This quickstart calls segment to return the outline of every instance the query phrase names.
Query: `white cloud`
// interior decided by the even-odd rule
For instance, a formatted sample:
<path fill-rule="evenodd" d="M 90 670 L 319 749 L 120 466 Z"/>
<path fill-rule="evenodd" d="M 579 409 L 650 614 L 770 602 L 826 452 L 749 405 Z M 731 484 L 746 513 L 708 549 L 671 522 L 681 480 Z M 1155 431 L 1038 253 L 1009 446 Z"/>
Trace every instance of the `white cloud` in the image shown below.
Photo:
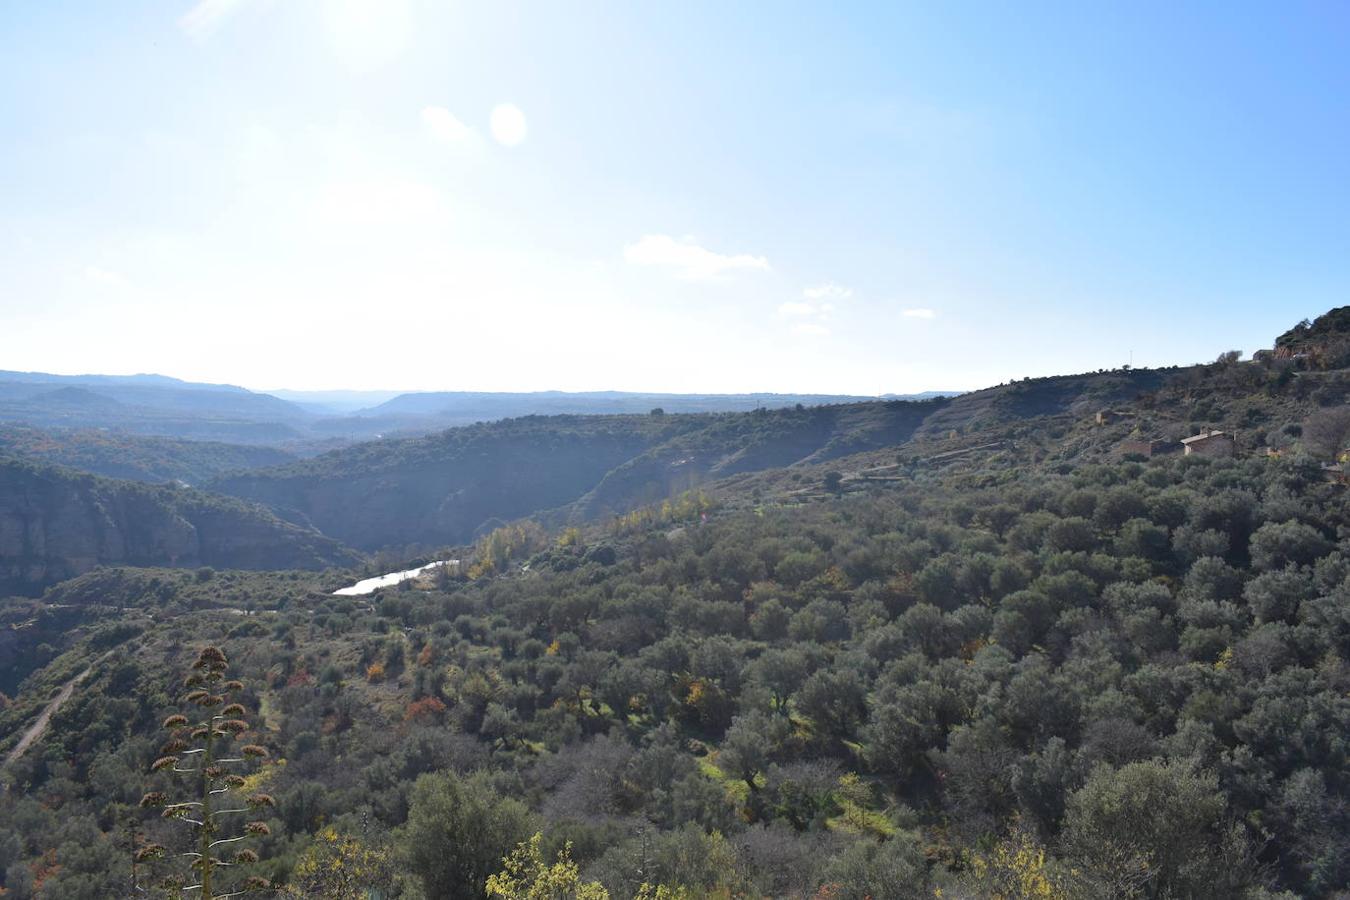
<path fill-rule="evenodd" d="M 909 318 L 930 319 L 935 319 L 937 314 L 934 310 L 927 308 L 911 308 L 902 310 L 902 315 Z"/>
<path fill-rule="evenodd" d="M 198 40 L 202 40 L 210 36 L 219 26 L 221 22 L 253 0 L 201 0 L 178 19 L 178 26 L 191 37 Z"/>
<path fill-rule="evenodd" d="M 316 218 L 326 226 L 367 228 L 409 224 L 425 224 L 438 218 L 443 211 L 440 195 L 434 187 L 424 183 L 396 177 L 386 177 L 330 182 L 322 186 L 315 209 Z"/>
<path fill-rule="evenodd" d="M 515 104 L 503 103 L 495 107 L 491 113 L 489 125 L 494 139 L 504 146 L 513 147 L 524 141 L 528 133 L 528 125 L 524 114 Z"/>
<path fill-rule="evenodd" d="M 833 302 L 819 302 L 823 300 L 841 301 L 852 297 L 851 289 L 832 283 L 824 283 L 819 285 L 809 286 L 803 289 L 804 300 L 785 302 L 778 307 L 778 314 L 785 317 L 827 319 L 836 310 Z"/>
<path fill-rule="evenodd" d="M 698 245 L 689 238 L 678 240 L 668 235 L 645 235 L 639 241 L 624 248 L 624 259 L 632 265 L 657 266 L 675 269 L 680 277 L 695 280 L 711 279 L 732 271 L 745 269 L 767 271 L 770 267 L 766 258 L 745 254 L 727 255 L 716 253 Z"/>
<path fill-rule="evenodd" d="M 830 300 L 841 301 L 852 297 L 852 289 L 830 282 L 808 287 L 803 290 L 803 296 L 809 300 Z"/>
<path fill-rule="evenodd" d="M 84 270 L 84 278 L 89 282 L 103 286 L 120 288 L 130 286 L 127 278 L 119 272 L 94 266 L 87 266 Z"/>
<path fill-rule="evenodd" d="M 445 145 L 459 149 L 476 149 L 481 140 L 477 132 L 462 122 L 444 107 L 431 105 L 423 108 L 420 115 L 423 125 L 431 136 Z"/>
<path fill-rule="evenodd" d="M 804 336 L 819 337 L 827 336 L 830 332 L 828 328 L 823 325 L 815 323 L 802 323 L 794 326 L 792 330 L 795 334 Z"/>

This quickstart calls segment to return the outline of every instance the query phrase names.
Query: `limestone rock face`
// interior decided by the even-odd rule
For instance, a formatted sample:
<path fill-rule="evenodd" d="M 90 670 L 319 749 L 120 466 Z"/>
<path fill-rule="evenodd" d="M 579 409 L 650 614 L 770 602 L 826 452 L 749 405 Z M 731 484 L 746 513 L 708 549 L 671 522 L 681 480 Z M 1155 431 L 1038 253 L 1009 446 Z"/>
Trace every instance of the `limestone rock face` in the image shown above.
<path fill-rule="evenodd" d="M 312 529 L 282 521 L 258 506 L 193 490 L 105 479 L 58 467 L 0 458 L 0 593 L 29 593 L 101 565 L 190 566 L 261 569 L 310 568 L 352 564 L 357 554 Z"/>

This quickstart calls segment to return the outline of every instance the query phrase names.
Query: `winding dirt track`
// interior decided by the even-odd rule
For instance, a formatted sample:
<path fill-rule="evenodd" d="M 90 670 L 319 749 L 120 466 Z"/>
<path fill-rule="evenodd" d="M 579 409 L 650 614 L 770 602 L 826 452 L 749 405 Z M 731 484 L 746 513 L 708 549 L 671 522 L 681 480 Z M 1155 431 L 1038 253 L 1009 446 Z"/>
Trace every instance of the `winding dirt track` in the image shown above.
<path fill-rule="evenodd" d="M 6 756 L 3 765 L 8 766 L 20 758 L 33 743 L 40 739 L 45 732 L 54 713 L 69 699 L 80 682 L 89 675 L 93 669 L 92 665 L 66 683 L 40 714 L 33 724 L 27 729 L 18 742 Z"/>

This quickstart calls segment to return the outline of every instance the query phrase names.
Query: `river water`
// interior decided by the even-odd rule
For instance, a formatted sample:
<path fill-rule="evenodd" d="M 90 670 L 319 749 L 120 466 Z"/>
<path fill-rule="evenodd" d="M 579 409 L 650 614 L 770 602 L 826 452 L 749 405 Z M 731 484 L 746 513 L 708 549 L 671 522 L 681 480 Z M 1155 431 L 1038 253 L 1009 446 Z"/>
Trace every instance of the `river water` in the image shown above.
<path fill-rule="evenodd" d="M 395 585 L 402 581 L 417 577 L 442 566 L 456 564 L 459 560 L 444 560 L 430 563 L 421 567 L 387 574 L 362 580 L 353 585 L 334 591 L 332 595 L 362 595 L 371 593 L 380 588 Z"/>

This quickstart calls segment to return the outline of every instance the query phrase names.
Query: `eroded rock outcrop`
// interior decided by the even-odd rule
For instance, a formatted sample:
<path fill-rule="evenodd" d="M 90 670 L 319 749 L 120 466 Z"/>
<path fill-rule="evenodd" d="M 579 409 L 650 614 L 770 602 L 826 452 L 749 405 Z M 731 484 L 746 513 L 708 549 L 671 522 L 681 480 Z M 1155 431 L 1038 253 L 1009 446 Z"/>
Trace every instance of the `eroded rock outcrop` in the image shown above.
<path fill-rule="evenodd" d="M 142 484 L 98 477 L 59 467 L 0 457 L 0 593 L 26 593 L 106 564 L 268 569 L 313 568 L 352 564 L 358 557 L 352 550 L 312 529 L 285 522 L 256 505 L 195 490 Z"/>

